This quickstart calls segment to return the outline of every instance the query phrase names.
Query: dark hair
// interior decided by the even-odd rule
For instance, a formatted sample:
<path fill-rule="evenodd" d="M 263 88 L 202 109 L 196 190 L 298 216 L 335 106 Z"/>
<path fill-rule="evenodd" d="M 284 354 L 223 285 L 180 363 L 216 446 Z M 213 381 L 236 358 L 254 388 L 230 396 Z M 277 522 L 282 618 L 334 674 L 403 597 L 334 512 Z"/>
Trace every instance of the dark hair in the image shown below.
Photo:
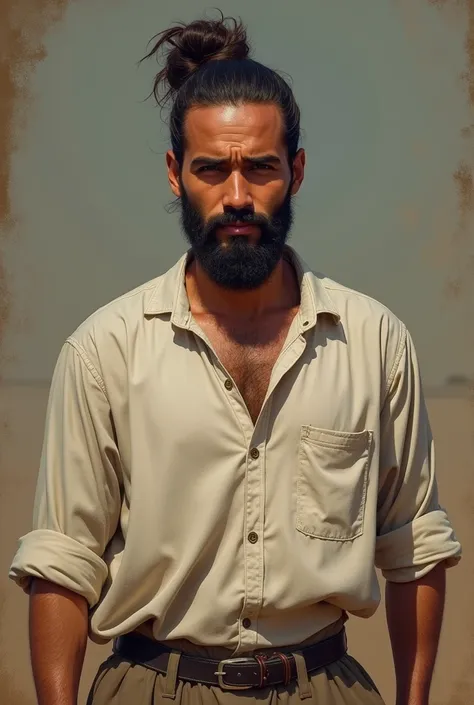
<path fill-rule="evenodd" d="M 287 82 L 275 71 L 249 58 L 250 49 L 245 28 L 241 22 L 233 18 L 225 18 L 222 14 L 219 20 L 196 20 L 189 24 L 179 23 L 161 32 L 150 40 L 155 42 L 151 50 L 141 61 L 154 56 L 158 59 L 160 52 L 166 55 L 165 66 L 156 75 L 151 93 L 162 108 L 171 100 L 170 128 L 172 148 L 178 161 L 182 166 L 185 145 L 184 136 L 184 124 L 187 111 L 192 107 L 198 105 L 208 106 L 225 104 L 260 103 L 274 103 L 280 108 L 283 118 L 288 155 L 291 165 L 297 152 L 300 135 L 300 112 L 292 91 Z"/>

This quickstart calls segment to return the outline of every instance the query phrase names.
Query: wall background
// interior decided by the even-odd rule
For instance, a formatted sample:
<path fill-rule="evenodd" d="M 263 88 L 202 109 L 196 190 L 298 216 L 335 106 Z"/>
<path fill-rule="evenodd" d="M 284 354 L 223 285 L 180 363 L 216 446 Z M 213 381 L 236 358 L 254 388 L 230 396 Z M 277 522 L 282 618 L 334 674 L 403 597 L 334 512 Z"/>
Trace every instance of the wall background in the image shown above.
<path fill-rule="evenodd" d="M 298 202 L 292 243 L 310 263 L 333 278 L 380 299 L 407 323 L 418 348 L 438 450 L 440 489 L 465 550 L 462 564 L 450 574 L 447 611 L 433 697 L 434 705 L 455 705 L 472 700 L 474 614 L 466 588 L 474 582 L 474 555 L 468 543 L 474 527 L 473 464 L 473 407 L 468 388 L 445 384 L 450 374 L 473 378 L 474 240 L 473 138 L 474 134 L 474 3 L 467 0 L 373 0 L 318 2 L 307 0 L 235 3 L 224 0 L 218 4 L 225 14 L 238 13 L 248 25 L 256 58 L 290 74 L 302 111 L 308 173 Z M 0 231 L 2 239 L 0 317 L 2 380 L 0 388 L 0 536 L 0 609 L 1 687 L 18 688 L 22 704 L 32 698 L 26 639 L 27 599 L 5 578 L 18 536 L 28 530 L 50 376 L 63 339 L 94 309 L 170 267 L 186 247 L 175 216 L 164 211 L 170 195 L 163 167 L 168 135 L 152 102 L 144 102 L 157 66 L 152 62 L 136 67 L 152 35 L 176 20 L 190 20 L 212 9 L 188 0 L 174 0 L 172 12 L 149 0 L 109 0 L 100 4 L 87 0 L 20 0 L 2 5 L 0 75 Z M 374 675 L 390 702 L 393 685 L 389 650 L 381 607 L 375 619 L 350 625 L 354 653 Z M 85 671 L 84 690 L 105 650 L 91 648 Z M 16 703 L 12 689 L 3 702 Z"/>

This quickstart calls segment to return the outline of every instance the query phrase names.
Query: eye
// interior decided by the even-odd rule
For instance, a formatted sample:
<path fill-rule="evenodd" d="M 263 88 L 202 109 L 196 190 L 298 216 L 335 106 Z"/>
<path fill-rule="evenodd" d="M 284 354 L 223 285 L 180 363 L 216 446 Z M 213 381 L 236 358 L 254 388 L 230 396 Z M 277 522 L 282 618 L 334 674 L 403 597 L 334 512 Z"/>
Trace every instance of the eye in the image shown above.
<path fill-rule="evenodd" d="M 200 167 L 199 167 L 196 173 L 213 172 L 220 171 L 220 167 L 216 165 L 204 165 Z"/>
<path fill-rule="evenodd" d="M 256 164 L 252 165 L 252 170 L 274 170 L 274 168 L 272 165 L 264 163 L 260 164 Z"/>

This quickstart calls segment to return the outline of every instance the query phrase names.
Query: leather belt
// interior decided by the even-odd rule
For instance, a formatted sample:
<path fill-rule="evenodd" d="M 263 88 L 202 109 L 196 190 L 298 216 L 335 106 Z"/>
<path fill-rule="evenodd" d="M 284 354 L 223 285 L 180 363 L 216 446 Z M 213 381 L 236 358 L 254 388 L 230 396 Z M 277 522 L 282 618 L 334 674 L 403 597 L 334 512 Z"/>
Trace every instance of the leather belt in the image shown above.
<path fill-rule="evenodd" d="M 178 670 L 178 679 L 210 685 L 216 685 L 225 690 L 242 690 L 287 684 L 297 678 L 296 660 L 292 654 L 275 651 L 244 657 L 229 658 L 221 661 L 181 653 Z M 166 675 L 171 650 L 162 644 L 136 632 L 132 632 L 119 637 L 114 641 L 113 652 L 126 660 Z M 347 651 L 347 641 L 344 627 L 339 633 L 315 644 L 295 650 L 303 656 L 308 674 L 312 673 L 342 658 Z"/>

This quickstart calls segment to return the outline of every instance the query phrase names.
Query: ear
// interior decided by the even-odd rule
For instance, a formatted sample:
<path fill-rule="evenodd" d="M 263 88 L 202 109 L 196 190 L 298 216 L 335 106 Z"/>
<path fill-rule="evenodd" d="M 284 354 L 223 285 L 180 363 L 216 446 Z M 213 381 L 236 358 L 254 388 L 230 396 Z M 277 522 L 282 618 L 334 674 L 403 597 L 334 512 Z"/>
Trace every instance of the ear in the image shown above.
<path fill-rule="evenodd" d="M 300 188 L 304 179 L 305 165 L 306 157 L 304 149 L 299 149 L 294 159 L 293 164 L 293 179 L 291 191 L 291 195 L 296 195 Z"/>
<path fill-rule="evenodd" d="M 181 198 L 180 173 L 179 165 L 173 151 L 169 150 L 166 154 L 166 160 L 169 184 L 171 189 L 173 193 L 177 198 Z"/>

